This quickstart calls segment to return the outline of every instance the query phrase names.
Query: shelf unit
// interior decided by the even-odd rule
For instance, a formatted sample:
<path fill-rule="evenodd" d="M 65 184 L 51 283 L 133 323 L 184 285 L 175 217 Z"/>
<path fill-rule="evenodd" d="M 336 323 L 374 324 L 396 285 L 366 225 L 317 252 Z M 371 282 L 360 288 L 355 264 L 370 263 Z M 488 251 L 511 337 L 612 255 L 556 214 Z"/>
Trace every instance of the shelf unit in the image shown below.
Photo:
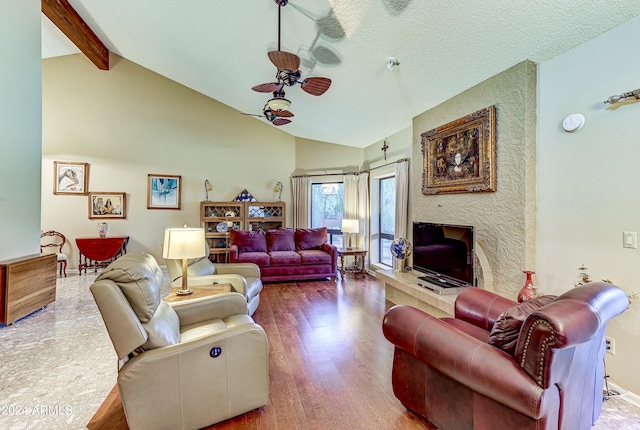
<path fill-rule="evenodd" d="M 229 244 L 228 223 L 232 223 L 232 228 L 236 230 L 248 230 L 255 231 L 284 228 L 286 224 L 286 204 L 282 202 L 210 202 L 202 201 L 200 205 L 200 217 L 202 226 L 205 230 L 205 236 L 210 248 L 210 259 L 215 262 L 228 262 L 228 248 Z"/>
<path fill-rule="evenodd" d="M 210 250 L 210 259 L 215 262 L 227 262 L 228 250 L 228 223 L 233 223 L 232 228 L 242 230 L 245 226 L 244 222 L 245 210 L 244 202 L 200 202 L 200 212 L 201 224 L 205 231 L 205 238 L 208 243 Z"/>
<path fill-rule="evenodd" d="M 284 202 L 270 202 L 266 203 L 258 202 L 245 202 L 245 224 L 248 230 L 255 231 L 265 231 L 272 229 L 279 229 L 284 228 L 286 224 L 285 221 L 286 207 Z"/>

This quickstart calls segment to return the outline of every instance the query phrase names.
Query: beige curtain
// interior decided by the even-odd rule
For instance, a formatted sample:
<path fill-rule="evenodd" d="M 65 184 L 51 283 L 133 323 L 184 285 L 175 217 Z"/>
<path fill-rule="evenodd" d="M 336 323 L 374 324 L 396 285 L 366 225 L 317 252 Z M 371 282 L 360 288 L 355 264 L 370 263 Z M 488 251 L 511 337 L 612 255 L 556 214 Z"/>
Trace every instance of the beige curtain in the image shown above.
<path fill-rule="evenodd" d="M 292 177 L 292 192 L 293 206 L 292 210 L 293 216 L 292 225 L 294 229 L 299 228 L 309 228 L 310 224 L 310 189 L 311 179 L 307 176 L 300 177 Z"/>
<path fill-rule="evenodd" d="M 344 175 L 343 179 L 344 187 L 344 217 L 348 219 L 357 219 L 359 222 L 359 232 L 355 238 L 355 246 L 362 249 L 369 250 L 369 229 L 370 225 L 369 190 L 369 173 L 361 173 L 357 175 Z M 364 263 L 366 268 L 368 268 L 369 257 L 367 256 Z"/>
<path fill-rule="evenodd" d="M 370 188 L 369 173 L 361 173 L 358 177 L 358 217 L 360 224 L 360 235 L 358 236 L 357 247 L 367 250 L 370 250 Z M 369 254 L 367 254 L 365 261 L 365 268 L 369 269 Z"/>
<path fill-rule="evenodd" d="M 395 222 L 394 237 L 408 239 L 409 209 L 408 203 L 409 191 L 409 160 L 404 160 L 396 163 L 394 167 L 395 171 L 396 200 L 395 211 Z M 394 269 L 401 269 L 399 260 L 394 259 L 393 266 Z"/>

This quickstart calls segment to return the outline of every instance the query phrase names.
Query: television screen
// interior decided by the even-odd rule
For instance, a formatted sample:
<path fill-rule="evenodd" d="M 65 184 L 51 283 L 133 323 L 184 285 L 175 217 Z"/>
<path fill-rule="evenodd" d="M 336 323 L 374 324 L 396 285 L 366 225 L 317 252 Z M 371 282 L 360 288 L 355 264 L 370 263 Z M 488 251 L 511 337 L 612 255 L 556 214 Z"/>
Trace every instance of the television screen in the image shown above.
<path fill-rule="evenodd" d="M 474 242 L 474 227 L 468 226 L 431 223 L 425 222 L 413 222 L 413 269 L 425 274 L 427 281 L 443 284 L 452 284 L 458 287 L 476 285 L 475 273 Z"/>

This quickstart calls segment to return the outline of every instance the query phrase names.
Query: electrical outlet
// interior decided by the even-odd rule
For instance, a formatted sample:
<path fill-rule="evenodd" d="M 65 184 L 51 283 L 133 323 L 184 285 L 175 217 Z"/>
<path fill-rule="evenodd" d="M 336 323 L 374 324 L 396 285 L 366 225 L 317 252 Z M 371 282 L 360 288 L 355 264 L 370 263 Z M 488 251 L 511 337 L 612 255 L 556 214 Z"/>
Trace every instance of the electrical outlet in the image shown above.
<path fill-rule="evenodd" d="M 608 337 L 605 336 L 606 348 L 606 352 L 610 354 L 615 355 L 615 339 Z"/>

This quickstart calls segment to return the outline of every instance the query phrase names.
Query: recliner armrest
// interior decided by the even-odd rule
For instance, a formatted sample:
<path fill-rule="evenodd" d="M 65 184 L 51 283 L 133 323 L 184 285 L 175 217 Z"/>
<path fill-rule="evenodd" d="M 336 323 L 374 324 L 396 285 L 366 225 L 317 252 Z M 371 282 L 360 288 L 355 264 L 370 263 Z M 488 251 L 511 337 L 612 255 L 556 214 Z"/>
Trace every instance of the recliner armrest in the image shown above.
<path fill-rule="evenodd" d="M 232 315 L 243 314 L 247 314 L 247 302 L 244 296 L 236 292 L 232 292 L 217 295 L 172 303 L 168 303 L 176 312 L 180 320 L 181 327 L 212 319 L 223 319 Z"/>
<path fill-rule="evenodd" d="M 413 356 L 438 372 L 483 395 L 507 406 L 529 417 L 536 419 L 541 416 L 544 392 L 510 355 L 461 331 L 441 320 L 410 306 L 398 305 L 389 310 L 383 319 L 383 332 L 386 338 L 398 348 Z"/>
<path fill-rule="evenodd" d="M 259 266 L 253 263 L 214 263 L 216 268 L 216 274 L 237 274 L 245 277 L 249 277 L 260 278 L 260 271 Z"/>

